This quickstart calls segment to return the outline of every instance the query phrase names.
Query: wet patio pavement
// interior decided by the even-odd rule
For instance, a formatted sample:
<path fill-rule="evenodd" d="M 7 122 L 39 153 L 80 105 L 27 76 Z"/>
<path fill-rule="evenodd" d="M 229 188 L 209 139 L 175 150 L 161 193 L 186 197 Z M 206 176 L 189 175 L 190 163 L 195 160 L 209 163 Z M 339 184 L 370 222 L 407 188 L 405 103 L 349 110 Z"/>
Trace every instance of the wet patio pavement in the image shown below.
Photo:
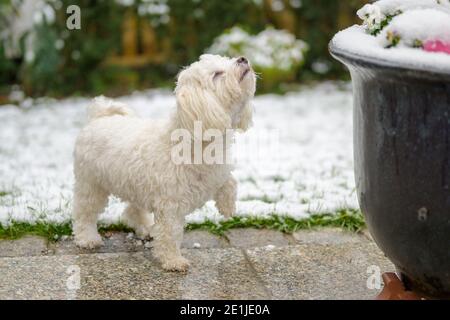
<path fill-rule="evenodd" d="M 18 240 L 0 240 L 0 299 L 238 299 L 372 299 L 381 290 L 370 285 L 378 272 L 393 271 L 394 267 L 385 257 L 365 232 L 358 234 L 349 233 L 336 229 L 325 228 L 313 231 L 301 231 L 288 235 L 273 230 L 233 229 L 220 238 L 205 231 L 187 231 L 183 245 L 183 253 L 191 262 L 191 269 L 186 273 L 165 272 L 152 257 L 151 242 L 143 242 L 126 233 L 108 233 L 103 248 L 93 251 L 79 250 L 69 238 L 49 243 L 43 238 L 28 236 Z"/>

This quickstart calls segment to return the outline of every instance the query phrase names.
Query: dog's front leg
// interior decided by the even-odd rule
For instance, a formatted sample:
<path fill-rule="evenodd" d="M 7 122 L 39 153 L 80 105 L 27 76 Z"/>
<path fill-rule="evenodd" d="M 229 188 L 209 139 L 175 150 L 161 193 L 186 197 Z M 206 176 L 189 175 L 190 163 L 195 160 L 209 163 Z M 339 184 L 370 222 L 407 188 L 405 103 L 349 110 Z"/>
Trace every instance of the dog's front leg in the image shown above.
<path fill-rule="evenodd" d="M 226 182 L 216 193 L 214 197 L 215 203 L 216 201 L 216 206 L 220 213 L 227 218 L 229 218 L 235 214 L 236 209 L 237 187 L 237 183 L 235 179 L 231 176 Z"/>
<path fill-rule="evenodd" d="M 154 212 L 155 216 L 155 224 L 153 228 L 153 234 L 154 239 L 153 254 L 161 262 L 163 269 L 171 271 L 186 271 L 189 267 L 189 261 L 182 256 L 180 248 L 183 237 L 185 220 L 184 214 L 180 214 L 176 207 L 169 204 L 164 206 L 161 210 L 157 210 Z"/>

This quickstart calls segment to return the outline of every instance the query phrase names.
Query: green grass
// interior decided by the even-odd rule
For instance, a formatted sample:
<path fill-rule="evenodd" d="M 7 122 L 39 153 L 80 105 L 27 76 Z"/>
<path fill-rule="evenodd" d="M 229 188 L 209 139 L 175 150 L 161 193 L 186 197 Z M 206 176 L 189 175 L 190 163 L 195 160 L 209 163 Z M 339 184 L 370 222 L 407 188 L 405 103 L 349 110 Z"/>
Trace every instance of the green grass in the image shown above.
<path fill-rule="evenodd" d="M 269 218 L 235 217 L 220 223 L 216 223 L 209 221 L 199 224 L 188 224 L 186 230 L 205 230 L 217 235 L 222 235 L 228 230 L 235 228 L 243 228 L 272 229 L 287 233 L 292 233 L 301 229 L 311 229 L 319 227 L 337 227 L 354 232 L 358 232 L 366 226 L 362 215 L 358 210 L 341 210 L 334 214 L 316 214 L 301 220 L 296 220 L 292 218 L 273 215 Z M 43 222 L 39 222 L 34 224 L 22 222 L 14 222 L 6 226 L 0 225 L 0 239 L 17 239 L 25 235 L 35 235 L 45 237 L 50 241 L 54 241 L 60 237 L 65 235 L 67 236 L 72 234 L 71 223 L 57 224 L 52 224 Z M 101 234 L 110 231 L 130 232 L 133 230 L 122 224 L 113 224 L 115 225 L 100 226 L 99 230 Z"/>
<path fill-rule="evenodd" d="M 0 190 L 0 197 L 4 197 L 11 194 L 11 192 L 5 191 Z"/>
<path fill-rule="evenodd" d="M 72 228 L 70 223 L 59 224 L 55 224 L 40 222 L 34 224 L 23 222 L 14 222 L 6 226 L 0 225 L 0 239 L 17 239 L 25 235 L 32 235 L 41 236 L 46 238 L 50 241 L 54 241 L 63 236 L 68 236 L 72 234 Z M 102 234 L 106 232 L 111 231 L 131 232 L 132 230 L 126 226 L 122 224 L 113 224 L 115 225 L 101 226 L 100 225 L 99 230 Z"/>
<path fill-rule="evenodd" d="M 335 214 L 316 214 L 312 215 L 308 218 L 300 220 L 296 220 L 292 218 L 273 215 L 269 218 L 235 217 L 220 223 L 216 223 L 209 221 L 199 224 L 189 224 L 186 230 L 206 230 L 218 235 L 223 235 L 225 231 L 235 228 L 243 228 L 272 229 L 287 233 L 292 233 L 301 229 L 311 229 L 319 227 L 337 227 L 354 232 L 358 232 L 365 227 L 364 219 L 361 213 L 355 210 L 341 210 Z"/>
<path fill-rule="evenodd" d="M 34 224 L 23 222 L 14 222 L 6 226 L 0 225 L 0 239 L 17 239 L 25 235 L 35 235 L 45 237 L 51 240 L 55 239 L 57 237 L 65 235 L 70 235 L 72 231 L 70 223 L 60 224 L 53 224 L 41 222 Z"/>

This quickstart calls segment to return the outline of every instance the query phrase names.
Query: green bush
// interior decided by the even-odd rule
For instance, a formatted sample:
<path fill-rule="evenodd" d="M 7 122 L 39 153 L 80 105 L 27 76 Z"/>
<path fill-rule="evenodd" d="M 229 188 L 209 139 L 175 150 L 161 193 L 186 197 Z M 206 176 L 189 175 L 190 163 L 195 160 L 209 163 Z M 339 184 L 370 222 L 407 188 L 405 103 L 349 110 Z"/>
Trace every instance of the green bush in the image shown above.
<path fill-rule="evenodd" d="M 239 27 L 234 27 L 216 38 L 213 44 L 208 50 L 211 53 L 230 56 L 245 56 L 251 61 L 252 65 L 256 72 L 261 74 L 260 85 L 264 91 L 277 90 L 280 83 L 294 80 L 299 69 L 303 64 L 305 60 L 305 54 L 308 48 L 307 44 L 301 40 L 295 38 L 295 36 L 284 30 L 279 30 L 269 27 L 256 35 L 251 35 Z"/>
<path fill-rule="evenodd" d="M 67 15 L 65 11 L 68 6 L 75 2 L 71 0 L 60 0 L 59 2 L 51 1 L 46 2 L 53 10 L 55 18 L 50 21 L 46 19 L 33 25 L 20 39 L 21 54 L 15 60 L 20 62 L 19 67 L 15 70 L 18 75 L 18 80 L 23 86 L 27 94 L 34 95 L 48 94 L 53 95 L 66 95 L 78 92 L 89 92 L 93 89 L 91 76 L 98 79 L 95 72 L 100 66 L 107 55 L 115 51 L 120 40 L 122 12 L 120 7 L 112 1 L 81 0 L 75 1 L 82 9 L 82 30 L 68 30 L 66 26 Z M 5 40 L 0 48 L 5 48 L 7 44 Z M 0 69 L 7 65 L 2 62 Z"/>
<path fill-rule="evenodd" d="M 124 93 L 130 90 L 173 83 L 173 78 L 181 67 L 194 61 L 211 46 L 216 38 L 226 30 L 240 25 L 250 34 L 258 34 L 269 25 L 273 25 L 278 29 L 286 29 L 310 45 L 308 53 L 300 64 L 294 64 L 292 70 L 280 72 L 280 68 L 268 68 L 264 71 L 268 89 L 277 87 L 278 82 L 288 80 L 310 80 L 341 77 L 347 74 L 342 67 L 331 59 L 328 53 L 328 41 L 337 30 L 356 22 L 355 12 L 366 0 L 341 1 L 337 0 L 162 0 L 94 0 L 34 0 L 52 8 L 54 14 L 50 20 L 44 13 L 40 22 L 35 22 L 29 30 L 21 35 L 20 44 L 21 53 L 11 56 L 6 55 L 8 43 L 8 26 L 13 15 L 11 0 L 0 0 L 0 88 L 19 83 L 28 95 L 46 95 L 61 96 L 73 94 L 96 94 L 100 92 Z M 125 16 L 132 10 L 141 22 L 148 21 L 153 26 L 158 44 L 165 48 L 161 59 L 142 67 L 115 68 L 104 64 L 108 57 L 122 52 L 122 26 Z M 66 25 L 66 8 L 73 3 L 81 7 L 81 30 L 67 30 Z M 286 13 L 273 12 L 267 8 L 271 1 L 284 6 Z M 295 23 L 287 26 L 283 14 L 287 14 Z M 38 41 L 28 41 L 33 38 Z"/>

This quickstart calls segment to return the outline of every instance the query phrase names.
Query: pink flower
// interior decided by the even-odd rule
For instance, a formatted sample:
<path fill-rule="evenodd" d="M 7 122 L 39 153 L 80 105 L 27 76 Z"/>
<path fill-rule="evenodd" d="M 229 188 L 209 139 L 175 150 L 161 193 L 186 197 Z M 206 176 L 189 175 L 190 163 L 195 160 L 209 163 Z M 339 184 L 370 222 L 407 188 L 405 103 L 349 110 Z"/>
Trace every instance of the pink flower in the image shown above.
<path fill-rule="evenodd" d="M 439 40 L 436 40 L 432 41 L 428 41 L 424 43 L 423 48 L 425 51 L 434 52 L 441 52 L 445 53 L 450 54 L 450 43 L 445 43 Z"/>

